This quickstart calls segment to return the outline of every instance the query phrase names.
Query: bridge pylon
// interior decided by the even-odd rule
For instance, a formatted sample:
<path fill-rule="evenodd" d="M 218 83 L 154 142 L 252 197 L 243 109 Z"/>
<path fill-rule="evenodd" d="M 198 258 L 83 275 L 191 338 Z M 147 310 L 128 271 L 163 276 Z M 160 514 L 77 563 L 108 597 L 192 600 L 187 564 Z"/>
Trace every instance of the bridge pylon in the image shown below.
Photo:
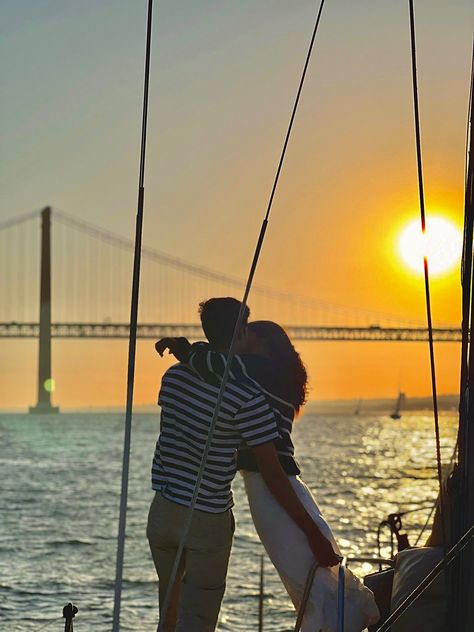
<path fill-rule="evenodd" d="M 51 207 L 45 207 L 41 212 L 41 268 L 40 291 L 39 336 L 38 377 L 38 387 L 37 404 L 29 409 L 30 413 L 41 414 L 53 414 L 59 412 L 59 408 L 52 405 L 51 397 L 54 389 L 54 382 L 51 369 Z"/>

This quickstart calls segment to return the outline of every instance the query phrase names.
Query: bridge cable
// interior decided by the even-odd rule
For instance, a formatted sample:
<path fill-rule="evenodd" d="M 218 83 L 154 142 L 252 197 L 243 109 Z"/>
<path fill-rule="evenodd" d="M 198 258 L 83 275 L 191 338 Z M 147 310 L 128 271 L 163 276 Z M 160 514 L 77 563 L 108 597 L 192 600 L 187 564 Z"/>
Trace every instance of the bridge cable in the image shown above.
<path fill-rule="evenodd" d="M 197 477 L 191 502 L 187 510 L 183 531 L 169 579 L 168 587 L 160 613 L 160 619 L 157 632 L 164 632 L 167 611 L 170 604 L 172 589 L 176 580 L 181 559 L 190 528 L 194 509 L 196 504 L 213 435 L 221 407 L 230 371 L 230 367 L 235 353 L 236 344 L 242 324 L 249 294 L 263 244 L 273 202 L 298 106 L 320 21 L 325 0 L 321 0 L 301 77 L 289 123 L 266 210 L 258 238 L 245 289 L 228 353 L 219 391 Z"/>
<path fill-rule="evenodd" d="M 41 214 L 41 210 L 34 210 L 34 211 L 23 214 L 16 218 L 10 218 L 10 219 L 0 223 L 0 231 L 1 231 L 28 221 L 35 218 L 39 218 Z"/>
<path fill-rule="evenodd" d="M 438 477 L 440 501 L 440 514 L 442 526 L 442 532 L 444 555 L 446 555 L 447 547 L 446 509 L 443 485 L 438 406 L 435 358 L 434 351 L 429 272 L 427 252 L 423 253 L 423 261 L 426 311 L 427 317 L 431 380 L 436 446 L 437 473 Z M 414 8 L 414 0 L 409 1 L 412 70 L 414 117 L 419 197 L 420 214 L 422 234 L 426 241 L 426 224 L 422 158 L 418 94 L 417 69 Z"/>
<path fill-rule="evenodd" d="M 206 267 L 195 264 L 143 245 L 142 250 L 143 258 L 151 259 L 160 264 L 167 265 L 178 270 L 186 271 L 196 277 L 214 281 L 221 284 L 234 286 L 239 289 L 246 285 L 243 280 L 233 276 L 221 273 Z M 255 283 L 252 287 L 253 292 L 269 300 L 289 302 L 293 308 L 296 306 L 308 310 L 318 309 L 344 316 L 355 314 L 353 310 L 341 304 L 327 303 L 309 296 L 293 294 L 287 291 L 261 285 Z M 55 220 L 113 246 L 126 252 L 134 251 L 134 242 L 86 221 L 77 219 L 62 211 L 55 210 Z M 421 326 L 420 322 L 372 310 L 358 309 L 358 318 L 392 323 L 396 325 Z M 451 323 L 440 323 L 443 327 L 452 328 Z M 311 317 L 311 312 L 307 311 L 307 316 Z M 206 294 L 210 293 L 206 290 Z"/>
<path fill-rule="evenodd" d="M 148 0 L 144 80 L 140 159 L 139 170 L 138 197 L 136 220 L 135 242 L 132 285 L 130 319 L 126 406 L 123 459 L 120 506 L 117 548 L 115 586 L 113 620 L 113 632 L 119 632 L 122 588 L 127 506 L 132 417 L 134 385 L 138 311 L 140 276 L 143 215 L 144 199 L 144 181 L 146 150 L 146 142 L 151 42 L 153 0 Z"/>

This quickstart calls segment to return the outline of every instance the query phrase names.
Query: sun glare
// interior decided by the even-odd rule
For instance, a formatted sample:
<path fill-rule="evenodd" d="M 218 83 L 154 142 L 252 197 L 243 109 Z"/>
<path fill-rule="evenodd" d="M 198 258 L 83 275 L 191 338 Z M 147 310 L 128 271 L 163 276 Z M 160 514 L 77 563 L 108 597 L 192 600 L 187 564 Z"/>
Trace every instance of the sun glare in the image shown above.
<path fill-rule="evenodd" d="M 452 269 L 460 260 L 462 249 L 462 235 L 460 230 L 450 221 L 442 217 L 427 217 L 426 228 L 426 236 L 422 235 L 420 220 L 411 221 L 403 230 L 399 239 L 399 252 L 403 261 L 413 270 L 419 273 L 423 273 L 423 256 L 427 255 L 430 274 L 440 275 Z"/>

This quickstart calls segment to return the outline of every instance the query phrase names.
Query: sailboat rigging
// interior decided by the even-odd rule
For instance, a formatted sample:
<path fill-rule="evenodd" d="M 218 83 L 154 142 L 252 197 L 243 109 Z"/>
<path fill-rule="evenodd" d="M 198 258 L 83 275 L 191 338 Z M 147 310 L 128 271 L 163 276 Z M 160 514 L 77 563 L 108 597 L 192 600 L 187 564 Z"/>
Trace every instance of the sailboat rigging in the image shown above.
<path fill-rule="evenodd" d="M 465 506 L 460 502 L 456 503 L 455 528 L 456 539 L 448 553 L 446 502 L 442 479 L 438 407 L 431 307 L 428 259 L 424 256 L 424 275 L 433 405 L 439 490 L 439 509 L 442 532 L 443 558 L 428 574 L 413 592 L 399 605 L 377 631 L 385 632 L 422 593 L 439 573 L 443 572 L 461 552 L 460 562 L 456 566 L 453 581 L 459 590 L 454 615 L 458 632 L 468 632 L 474 624 L 474 607 L 467 597 L 474 581 L 472 551 L 465 552 L 474 534 L 474 467 L 472 463 L 474 454 L 474 373 L 471 369 L 474 365 L 474 348 L 470 345 L 469 332 L 474 325 L 474 296 L 472 292 L 472 252 L 474 209 L 474 169 L 472 153 L 472 94 L 473 84 L 471 75 L 470 129 L 466 189 L 463 271 L 463 339 L 461 373 L 461 397 L 458 463 L 456 469 L 459 497 L 464 499 Z M 148 9 L 142 127 L 135 243 L 131 305 L 127 393 L 121 499 L 116 574 L 113 631 L 119 632 L 121 595 L 126 521 L 126 513 L 134 379 L 142 233 L 144 202 L 144 179 L 145 159 L 153 0 L 148 0 Z M 312 51 L 324 4 L 321 0 L 312 36 L 264 217 L 258 238 L 228 356 L 201 463 L 181 541 L 171 574 L 170 587 L 173 585 L 191 521 L 214 429 L 218 416 L 235 349 L 237 337 L 263 245 L 273 203 Z M 409 0 L 412 47 L 412 61 L 415 131 L 421 223 L 422 233 L 426 228 L 416 64 L 415 34 L 413 0 Z M 162 632 L 171 595 L 169 590 L 162 607 L 158 632 Z M 390 416 L 398 420 L 404 395 L 400 391 L 395 412 Z M 343 609 L 339 613 L 339 631 L 344 631 Z"/>
<path fill-rule="evenodd" d="M 202 456 L 201 463 L 194 487 L 193 497 L 188 508 L 181 538 L 170 575 L 168 588 L 160 612 L 160 619 L 157 632 L 163 632 L 168 608 L 171 600 L 172 592 L 185 544 L 190 528 L 194 509 L 198 496 L 214 431 L 222 404 L 239 333 L 243 320 L 248 298 L 264 241 L 267 227 L 273 203 L 292 130 L 314 45 L 320 22 L 325 0 L 321 0 L 314 25 L 310 42 L 290 118 L 264 217 L 257 242 L 238 316 L 235 325 L 222 378 L 221 377 L 219 392 L 208 431 L 208 435 Z"/>
<path fill-rule="evenodd" d="M 445 518 L 446 514 L 443 483 L 438 406 L 435 356 L 434 349 L 430 285 L 429 266 L 427 253 L 423 252 L 423 266 L 428 338 L 431 383 L 436 450 L 436 457 L 440 504 L 440 511 L 443 539 L 443 547 L 446 555 L 447 537 L 447 530 Z M 422 235 L 426 236 L 426 224 L 425 201 L 421 139 L 418 87 L 414 7 L 414 0 L 409 0 L 410 28 L 412 71 L 414 118 L 419 199 L 421 227 Z"/>
<path fill-rule="evenodd" d="M 148 0 L 145 61 L 141 139 L 138 191 L 132 283 L 130 321 L 127 378 L 127 386 L 122 473 L 117 547 L 113 621 L 113 632 L 119 632 L 120 621 L 123 569 L 126 530 L 126 523 L 131 436 L 134 388 L 139 296 L 142 246 L 142 234 L 144 207 L 144 186 L 146 151 L 150 65 L 151 48 L 153 0 Z"/>
<path fill-rule="evenodd" d="M 441 545 L 444 550 L 442 559 L 419 577 L 419 583 L 411 589 L 405 597 L 378 628 L 376 632 L 401 631 L 419 629 L 425 629 L 426 621 L 408 622 L 402 617 L 442 573 L 446 579 L 442 585 L 448 588 L 440 599 L 448 603 L 444 615 L 439 617 L 433 625 L 437 630 L 461 632 L 471 632 L 474 628 L 474 605 L 472 598 L 474 583 L 474 400 L 474 349 L 471 344 L 470 333 L 474 325 L 473 267 L 474 185 L 473 127 L 474 123 L 474 45 L 472 51 L 468 122 L 467 128 L 463 258 L 461 269 L 462 297 L 462 329 L 463 333 L 461 353 L 459 426 L 457 448 L 457 459 L 448 488 L 448 503 L 444 503 L 443 485 L 441 485 L 438 507 L 438 525 L 441 521 L 442 533 Z M 417 555 L 431 549 L 409 549 L 404 557 Z M 440 457 L 438 452 L 438 471 L 440 476 Z M 444 513 L 448 505 L 450 509 L 449 516 Z M 445 529 L 449 523 L 450 530 Z"/>
<path fill-rule="evenodd" d="M 473 253 L 474 205 L 474 42 L 473 40 L 471 78 L 466 146 L 466 167 L 464 213 L 464 238 L 461 271 L 462 299 L 462 332 L 458 447 L 458 460 L 452 477 L 455 498 L 452 522 L 453 541 L 460 540 L 473 529 L 474 521 L 474 347 L 471 336 L 474 326 Z M 453 599 L 451 610 L 454 623 L 461 632 L 466 632 L 474 628 L 474 605 L 472 599 L 474 584 L 474 548 L 471 540 L 468 548 L 463 551 L 453 570 L 451 581 L 451 592 Z"/>

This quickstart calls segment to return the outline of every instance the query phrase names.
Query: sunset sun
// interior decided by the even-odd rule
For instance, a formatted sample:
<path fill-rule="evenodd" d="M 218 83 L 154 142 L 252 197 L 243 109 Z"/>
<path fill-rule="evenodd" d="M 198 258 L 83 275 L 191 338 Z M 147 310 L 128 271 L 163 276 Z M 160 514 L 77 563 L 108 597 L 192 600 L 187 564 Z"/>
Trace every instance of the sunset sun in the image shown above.
<path fill-rule="evenodd" d="M 428 258 L 429 270 L 432 275 L 440 275 L 449 271 L 459 263 L 462 250 L 462 233 L 454 223 L 440 216 L 427 218 L 426 231 L 426 236 L 423 236 L 419 219 L 410 222 L 402 231 L 399 238 L 399 253 L 406 266 L 419 273 L 423 273 L 423 257 L 426 253 Z"/>

